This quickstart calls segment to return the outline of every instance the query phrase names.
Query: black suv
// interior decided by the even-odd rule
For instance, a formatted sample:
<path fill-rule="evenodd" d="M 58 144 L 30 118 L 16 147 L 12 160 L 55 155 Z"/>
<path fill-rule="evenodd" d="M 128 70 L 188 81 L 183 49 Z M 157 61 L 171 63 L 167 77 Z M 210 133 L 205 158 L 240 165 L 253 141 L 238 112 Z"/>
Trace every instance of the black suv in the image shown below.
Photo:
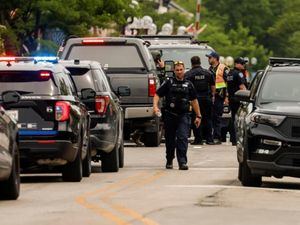
<path fill-rule="evenodd" d="M 20 170 L 19 160 L 18 139 L 18 130 L 16 122 L 6 113 L 2 106 L 0 106 L 0 141 L 1 139 L 0 146 L 0 199 L 6 199 L 13 200 L 18 198 L 20 190 L 20 174 L 19 176 Z"/>
<path fill-rule="evenodd" d="M 82 101 L 86 106 L 89 111 L 91 117 L 90 132 L 91 147 L 93 159 L 95 161 L 102 160 L 102 172 L 116 172 L 124 166 L 123 126 L 124 122 L 123 110 L 120 105 L 118 97 L 113 91 L 106 76 L 99 63 L 95 61 L 90 61 L 70 60 L 68 61 L 60 61 L 60 63 L 66 67 L 70 72 L 77 89 L 79 95 Z M 85 90 L 85 92 L 89 91 L 88 95 L 82 96 L 81 92 Z"/>
<path fill-rule="evenodd" d="M 262 182 L 262 176 L 273 176 L 280 178 L 287 176 L 300 177 L 300 87 L 300 59 L 270 58 L 270 64 L 263 72 L 258 73 L 252 82 L 249 90 L 238 91 L 235 96 L 242 103 L 237 115 L 236 121 L 237 135 L 237 153 L 239 165 L 239 178 L 243 185 L 248 186 L 260 186 Z"/>
<path fill-rule="evenodd" d="M 135 38 L 113 37 L 103 37 L 99 38 L 73 38 L 68 40 L 63 50 L 60 54 L 61 59 L 66 60 L 74 59 L 83 60 L 89 60 L 98 61 L 103 67 L 109 79 L 115 93 L 126 91 L 129 95 L 120 97 L 121 106 L 124 110 L 125 117 L 124 132 L 125 138 L 129 139 L 131 133 L 139 129 L 145 135 L 141 138 L 146 146 L 159 146 L 161 139 L 162 127 L 159 118 L 153 115 L 152 104 L 156 89 L 159 85 L 159 79 L 157 75 L 156 66 L 145 41 Z"/>
<path fill-rule="evenodd" d="M 47 62 L 47 58 L 0 58 L 0 89 L 2 93 L 2 98 L 0 102 L 7 112 L 17 121 L 19 130 L 19 143 L 21 167 L 21 172 L 42 172 L 47 171 L 62 172 L 63 180 L 70 181 L 79 182 L 83 176 L 89 176 L 91 172 L 91 159 L 89 149 L 89 115 L 84 105 L 80 102 L 75 89 L 67 71 L 63 66 L 57 63 L 57 58 L 53 62 Z"/>

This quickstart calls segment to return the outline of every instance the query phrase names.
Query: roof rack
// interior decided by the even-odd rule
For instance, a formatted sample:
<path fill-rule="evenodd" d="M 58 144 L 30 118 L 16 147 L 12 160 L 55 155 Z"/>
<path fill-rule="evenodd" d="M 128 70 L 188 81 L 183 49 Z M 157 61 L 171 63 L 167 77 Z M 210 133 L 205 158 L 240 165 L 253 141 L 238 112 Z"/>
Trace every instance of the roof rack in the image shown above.
<path fill-rule="evenodd" d="M 286 58 L 274 57 L 270 57 L 269 60 L 269 65 L 276 67 L 276 66 L 280 67 L 278 66 L 299 66 L 300 64 L 300 58 Z"/>
<path fill-rule="evenodd" d="M 125 37 L 139 38 L 144 39 L 186 39 L 191 40 L 195 37 L 192 35 L 133 35 L 135 36 L 126 35 Z"/>

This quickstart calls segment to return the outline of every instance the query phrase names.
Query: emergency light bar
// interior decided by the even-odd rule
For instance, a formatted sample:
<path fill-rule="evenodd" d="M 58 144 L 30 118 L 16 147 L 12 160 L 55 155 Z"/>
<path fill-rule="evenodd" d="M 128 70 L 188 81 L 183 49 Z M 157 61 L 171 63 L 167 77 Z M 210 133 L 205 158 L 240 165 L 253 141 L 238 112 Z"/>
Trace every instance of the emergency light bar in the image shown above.
<path fill-rule="evenodd" d="M 269 60 L 269 65 L 276 66 L 286 66 L 295 65 L 299 66 L 300 64 L 300 58 L 286 58 L 274 57 L 270 57 Z"/>
<path fill-rule="evenodd" d="M 26 62 L 33 61 L 34 63 L 41 62 L 47 62 L 58 63 L 58 58 L 56 57 L 0 57 L 0 62 Z"/>

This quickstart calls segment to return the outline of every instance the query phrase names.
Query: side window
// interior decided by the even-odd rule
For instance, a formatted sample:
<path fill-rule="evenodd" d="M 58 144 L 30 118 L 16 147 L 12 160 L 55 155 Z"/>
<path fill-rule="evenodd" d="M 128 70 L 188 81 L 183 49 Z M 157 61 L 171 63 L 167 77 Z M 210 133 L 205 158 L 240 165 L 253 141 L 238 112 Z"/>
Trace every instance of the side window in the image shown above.
<path fill-rule="evenodd" d="M 106 83 L 105 85 L 105 80 L 107 80 L 103 78 L 103 75 L 101 71 L 97 69 L 93 70 L 94 74 L 93 72 L 94 76 L 95 82 L 98 90 L 102 92 L 106 92 L 109 91 L 109 87 L 107 87 Z"/>
<path fill-rule="evenodd" d="M 63 73 L 58 73 L 57 76 L 58 84 L 61 96 L 62 95 L 73 95 L 72 92 L 71 87 L 70 89 L 71 84 L 70 86 L 70 82 L 67 78 L 67 75 Z"/>
<path fill-rule="evenodd" d="M 258 71 L 256 75 L 251 83 L 249 89 L 250 87 L 250 95 L 252 99 L 255 97 L 260 81 L 262 76 L 264 72 L 265 71 Z"/>
<path fill-rule="evenodd" d="M 66 74 L 65 72 L 64 77 L 66 83 L 69 87 L 73 96 L 77 96 L 77 92 L 74 82 L 71 77 L 71 74 L 67 73 Z"/>

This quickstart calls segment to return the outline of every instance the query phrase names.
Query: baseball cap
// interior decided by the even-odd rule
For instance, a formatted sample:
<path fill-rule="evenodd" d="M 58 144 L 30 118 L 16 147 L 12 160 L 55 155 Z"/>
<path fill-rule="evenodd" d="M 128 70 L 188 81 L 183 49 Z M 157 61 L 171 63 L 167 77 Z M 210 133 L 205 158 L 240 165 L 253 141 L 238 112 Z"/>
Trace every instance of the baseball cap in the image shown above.
<path fill-rule="evenodd" d="M 220 58 L 219 54 L 217 52 L 213 51 L 209 54 L 206 54 L 207 57 L 211 58 L 212 57 L 218 59 Z"/>
<path fill-rule="evenodd" d="M 240 64 L 244 65 L 245 64 L 249 61 L 247 59 L 246 61 L 243 57 L 240 57 L 236 58 L 234 62 Z"/>

